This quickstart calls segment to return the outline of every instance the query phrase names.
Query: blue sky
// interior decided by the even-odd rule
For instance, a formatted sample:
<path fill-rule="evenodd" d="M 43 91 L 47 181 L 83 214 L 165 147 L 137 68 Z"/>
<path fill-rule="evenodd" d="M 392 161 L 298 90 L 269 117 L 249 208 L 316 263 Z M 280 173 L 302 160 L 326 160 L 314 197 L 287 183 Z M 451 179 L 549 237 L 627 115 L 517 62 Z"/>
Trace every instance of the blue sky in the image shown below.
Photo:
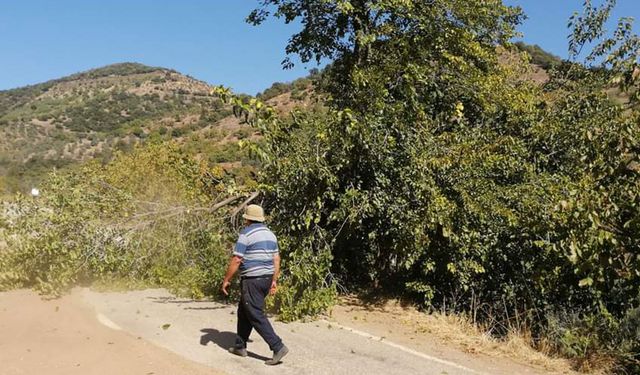
<path fill-rule="evenodd" d="M 116 62 L 130 61 L 176 69 L 180 72 L 211 83 L 228 85 L 238 92 L 254 94 L 266 88 L 276 81 L 288 81 L 306 74 L 306 70 L 316 65 L 303 66 L 299 64 L 292 70 L 283 71 L 280 64 L 288 38 L 296 29 L 296 25 L 285 25 L 279 21 L 271 21 L 258 28 L 244 23 L 244 18 L 256 4 L 256 0 L 3 0 L 0 3 L 0 90 L 36 83 Z M 539 45 L 557 55 L 566 57 L 567 19 L 574 10 L 580 9 L 583 0 L 504 0 L 508 5 L 521 5 L 529 17 L 521 28 L 526 42 Z M 640 0 L 619 0 L 615 16 L 634 16 L 640 21 Z"/>
<path fill-rule="evenodd" d="M 528 18 L 520 27 L 520 32 L 524 34 L 522 40 L 530 44 L 537 44 L 546 50 L 560 57 L 567 58 L 567 39 L 569 32 L 567 25 L 568 20 L 574 11 L 581 11 L 584 0 L 503 0 L 504 4 L 522 7 Z M 612 14 L 608 29 L 613 31 L 620 17 L 635 17 L 634 31 L 640 34 L 640 0 L 617 0 L 617 5 Z M 603 0 L 593 0 L 593 4 L 601 4 Z"/>

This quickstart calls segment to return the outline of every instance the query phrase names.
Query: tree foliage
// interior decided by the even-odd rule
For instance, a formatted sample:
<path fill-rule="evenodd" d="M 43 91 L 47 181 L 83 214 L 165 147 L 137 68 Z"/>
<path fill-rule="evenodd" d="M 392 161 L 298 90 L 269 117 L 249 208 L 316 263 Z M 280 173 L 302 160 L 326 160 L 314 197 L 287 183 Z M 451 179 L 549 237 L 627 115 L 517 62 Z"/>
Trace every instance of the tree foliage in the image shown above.
<path fill-rule="evenodd" d="M 522 17 L 520 9 L 504 6 L 501 1 L 322 1 L 268 0 L 249 16 L 249 21 L 258 25 L 272 14 L 289 22 L 300 21 L 302 30 L 291 38 L 286 52 L 298 54 L 302 61 L 334 59 L 320 87 L 329 97 L 329 109 L 310 113 L 295 113 L 289 121 L 279 120 L 258 103 L 235 103 L 264 135 L 266 142 L 254 151 L 265 161 L 261 177 L 279 229 L 289 241 L 287 265 L 322 255 L 323 262 L 308 263 L 305 273 L 316 275 L 315 287 L 331 287 L 331 281 L 350 288 L 410 293 L 432 307 L 448 306 L 502 322 L 494 332 L 510 325 L 512 319 L 526 321 L 537 334 L 557 335 L 558 351 L 583 358 L 602 352 L 635 361 L 638 345 L 631 317 L 639 306 L 640 252 L 638 246 L 640 133 L 638 113 L 612 104 L 604 92 L 610 83 L 609 74 L 636 79 L 635 39 L 624 22 L 610 39 L 601 30 L 610 8 L 592 8 L 588 1 L 584 18 L 574 18 L 570 50 L 578 52 L 582 45 L 605 38 L 590 56 L 602 56 L 605 70 L 588 68 L 581 64 L 560 64 L 546 85 L 538 86 L 521 78 L 530 68 L 508 42 Z M 296 282 L 292 271 L 290 288 L 309 294 L 310 284 Z"/>
<path fill-rule="evenodd" d="M 110 164 L 91 163 L 77 170 L 52 174 L 43 186 L 40 197 L 19 197 L 4 207 L 6 221 L 2 223 L 8 248 L 0 253 L 0 288 L 33 287 L 45 294 L 58 295 L 73 285 L 98 280 L 126 280 L 130 282 L 164 286 L 180 294 L 198 297 L 215 294 L 218 285 L 213 280 L 222 279 L 232 239 L 228 226 L 212 208 L 217 201 L 237 193 L 231 180 L 225 184 L 221 171 L 211 170 L 205 165 L 186 156 L 174 145 L 156 144 L 136 149 L 130 154 L 118 154 Z"/>

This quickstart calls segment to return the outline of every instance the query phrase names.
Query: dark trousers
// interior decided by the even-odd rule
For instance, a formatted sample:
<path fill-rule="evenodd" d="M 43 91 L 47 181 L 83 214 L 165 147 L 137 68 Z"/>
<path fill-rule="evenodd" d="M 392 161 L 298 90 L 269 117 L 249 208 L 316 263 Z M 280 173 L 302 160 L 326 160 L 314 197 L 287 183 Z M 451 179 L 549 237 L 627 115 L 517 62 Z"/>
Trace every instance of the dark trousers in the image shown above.
<path fill-rule="evenodd" d="M 238 318 L 237 329 L 236 347 L 241 348 L 246 348 L 246 344 L 253 329 L 267 342 L 271 350 L 275 352 L 279 351 L 283 346 L 281 338 L 277 336 L 267 317 L 264 312 L 264 301 L 269 292 L 272 280 L 271 276 L 266 277 L 243 279 L 241 281 L 241 297 L 237 313 Z"/>

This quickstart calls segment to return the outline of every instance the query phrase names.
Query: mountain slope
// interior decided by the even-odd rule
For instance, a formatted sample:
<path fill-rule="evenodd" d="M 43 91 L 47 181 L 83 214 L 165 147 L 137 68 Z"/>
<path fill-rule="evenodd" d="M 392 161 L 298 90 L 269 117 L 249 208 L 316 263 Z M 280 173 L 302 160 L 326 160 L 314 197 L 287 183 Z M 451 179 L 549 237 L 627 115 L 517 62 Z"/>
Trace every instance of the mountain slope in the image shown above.
<path fill-rule="evenodd" d="M 152 140 L 174 140 L 183 144 L 187 151 L 213 164 L 218 164 L 237 176 L 251 174 L 250 160 L 238 146 L 237 140 L 254 136 L 253 130 L 239 122 L 232 114 L 232 110 L 209 92 L 214 88 L 206 83 L 181 74 L 173 70 L 134 63 L 122 63 L 107 66 L 39 84 L 0 92 L 0 194 L 21 190 L 26 191 L 54 168 L 66 167 L 88 159 L 109 160 L 116 150 L 129 151 L 135 144 Z M 262 98 L 283 113 L 287 112 L 295 106 L 308 104 L 311 79 L 305 78 L 283 86 L 287 89 Z"/>
<path fill-rule="evenodd" d="M 109 66 L 32 86 L 0 92 L 0 175 L 10 180 L 9 184 L 24 185 L 35 179 L 43 170 L 93 158 L 108 159 L 115 149 L 125 150 L 146 138 L 180 137 L 213 124 L 231 113 L 218 99 L 209 94 L 211 87 L 205 83 L 167 69 L 150 67 L 140 64 L 124 63 Z"/>

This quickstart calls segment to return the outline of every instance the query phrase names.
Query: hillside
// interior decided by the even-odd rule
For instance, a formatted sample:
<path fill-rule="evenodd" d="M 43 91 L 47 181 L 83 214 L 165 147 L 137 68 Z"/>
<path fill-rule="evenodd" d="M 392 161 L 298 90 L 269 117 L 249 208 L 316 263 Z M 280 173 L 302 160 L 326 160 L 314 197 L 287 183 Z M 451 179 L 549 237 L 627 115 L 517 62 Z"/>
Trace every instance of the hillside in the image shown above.
<path fill-rule="evenodd" d="M 137 143 L 151 140 L 174 139 L 184 144 L 189 150 L 212 163 L 237 166 L 241 158 L 236 140 L 251 136 L 251 130 L 241 125 L 231 114 L 231 110 L 210 94 L 212 86 L 172 70 L 133 63 L 120 63 L 31 86 L 0 92 L 0 192 L 29 189 L 47 171 L 90 159 L 109 160 L 116 150 L 128 151 Z M 278 97 L 273 96 L 274 106 L 288 105 L 294 100 L 289 93 L 279 93 Z"/>
<path fill-rule="evenodd" d="M 10 190 L 19 188 L 37 178 L 43 170 L 67 165 L 74 162 L 94 158 L 109 159 L 115 150 L 127 150 L 140 140 L 167 135 L 179 136 L 212 123 L 228 114 L 216 100 L 209 96 L 210 87 L 204 83 L 170 70 L 129 63 L 109 66 L 32 86 L 0 92 L 0 174 L 7 178 Z"/>
<path fill-rule="evenodd" d="M 543 69 L 548 70 L 562 63 L 562 59 L 546 51 L 537 45 L 530 45 L 520 41 L 513 44 L 519 51 L 523 51 L 529 54 L 531 63 Z"/>
<path fill-rule="evenodd" d="M 153 140 L 173 139 L 183 144 L 189 152 L 214 164 L 219 164 L 236 174 L 244 176 L 251 173 L 251 168 L 244 168 L 251 162 L 240 152 L 236 140 L 253 136 L 251 129 L 240 124 L 230 109 L 209 93 L 213 87 L 206 83 L 165 68 L 148 66 L 136 63 L 119 63 L 38 84 L 0 92 L 0 194 L 29 189 L 48 171 L 91 159 L 109 161 L 116 150 L 128 151 L 137 143 Z M 313 81 L 322 76 L 318 70 L 312 69 L 309 76 L 287 83 L 277 82 L 256 97 L 276 107 L 280 113 L 287 113 L 296 106 L 310 106 Z M 514 47 L 531 55 L 532 71 L 526 78 L 543 84 L 548 78 L 547 71 L 562 62 L 559 58 L 548 53 L 539 47 L 517 42 Z"/>

